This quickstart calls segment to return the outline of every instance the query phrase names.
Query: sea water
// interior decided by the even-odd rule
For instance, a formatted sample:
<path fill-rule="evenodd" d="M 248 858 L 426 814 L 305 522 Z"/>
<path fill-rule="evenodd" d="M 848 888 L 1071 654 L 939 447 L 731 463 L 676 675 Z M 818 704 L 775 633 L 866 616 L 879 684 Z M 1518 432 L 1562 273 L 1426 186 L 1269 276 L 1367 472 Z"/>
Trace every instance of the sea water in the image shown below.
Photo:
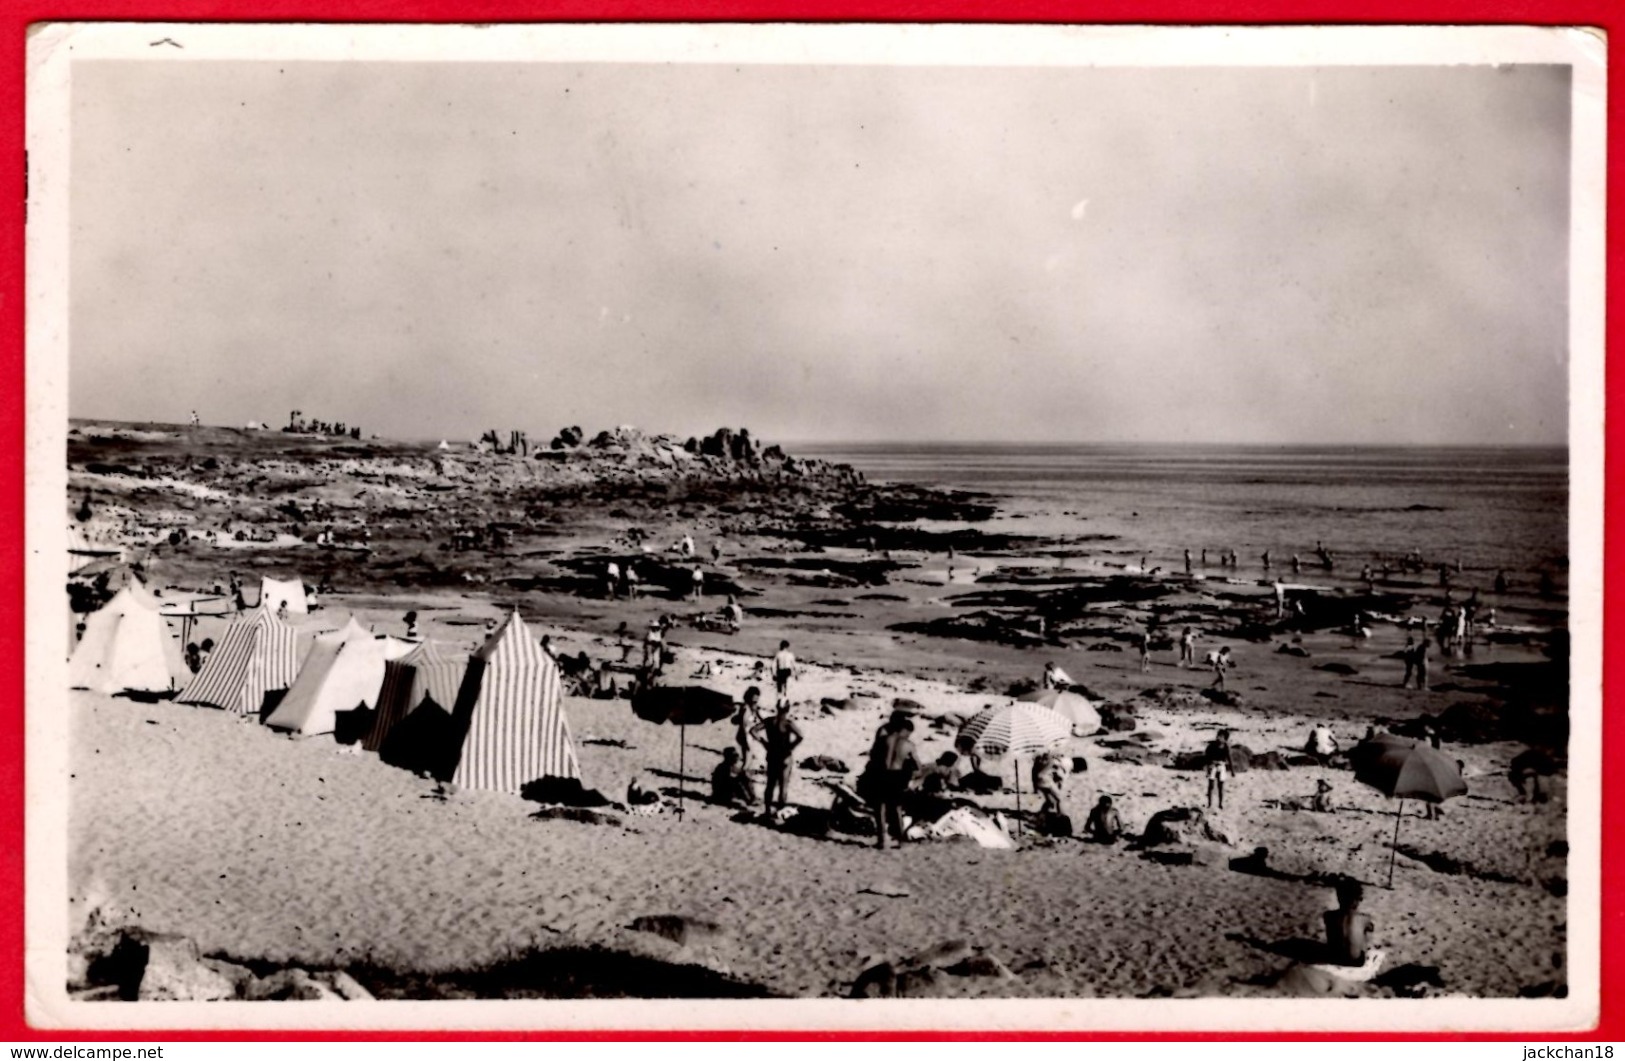
<path fill-rule="evenodd" d="M 1565 448 L 948 444 L 825 444 L 791 447 L 792 452 L 850 464 L 873 479 L 962 488 L 991 494 L 1000 514 L 976 528 L 1061 540 L 1129 563 L 1182 571 L 1187 548 L 1199 567 L 1203 548 L 1208 551 L 1208 571 L 1217 571 L 1221 549 L 1239 554 L 1238 575 L 1263 577 L 1262 553 L 1270 551 L 1273 576 L 1291 578 L 1291 555 L 1300 554 L 1306 572 L 1317 571 L 1316 542 L 1333 552 L 1339 577 L 1354 578 L 1366 562 L 1378 568 L 1418 549 L 1429 565 L 1463 565 L 1457 585 L 1486 587 L 1499 569 L 1516 585 L 1529 586 L 1544 572 L 1563 585 L 1567 560 L 1568 455 Z"/>

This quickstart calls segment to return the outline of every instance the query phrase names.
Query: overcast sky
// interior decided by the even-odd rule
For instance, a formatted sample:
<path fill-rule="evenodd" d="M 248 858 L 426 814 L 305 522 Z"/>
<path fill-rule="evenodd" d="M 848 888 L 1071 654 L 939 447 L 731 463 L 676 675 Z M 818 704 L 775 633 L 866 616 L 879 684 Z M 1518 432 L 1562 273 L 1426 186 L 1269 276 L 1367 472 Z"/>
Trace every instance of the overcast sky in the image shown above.
<path fill-rule="evenodd" d="M 1568 68 L 1046 69 L 361 63 L 77 62 L 73 74 L 70 412 L 80 417 L 282 423 L 291 408 L 391 436 L 471 438 L 487 428 L 634 425 L 688 435 L 734 424 L 770 440 L 930 440 L 1557 443 L 1566 437 L 1569 84 Z"/>

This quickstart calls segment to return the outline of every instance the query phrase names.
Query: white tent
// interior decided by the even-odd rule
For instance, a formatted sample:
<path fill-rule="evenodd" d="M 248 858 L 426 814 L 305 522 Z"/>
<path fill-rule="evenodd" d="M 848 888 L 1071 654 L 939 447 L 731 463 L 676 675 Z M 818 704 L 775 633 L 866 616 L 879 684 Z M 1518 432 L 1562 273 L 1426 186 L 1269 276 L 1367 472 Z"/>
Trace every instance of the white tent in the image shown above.
<path fill-rule="evenodd" d="M 338 712 L 375 708 L 387 661 L 405 655 L 415 646 L 393 638 L 377 638 L 351 618 L 343 628 L 317 636 L 295 681 L 265 724 L 301 737 L 335 732 Z"/>
<path fill-rule="evenodd" d="M 104 693 L 115 693 L 127 690 L 157 692 L 174 688 L 173 677 L 166 661 L 167 626 L 159 613 L 158 603 L 134 577 L 104 607 L 86 618 L 84 637 L 74 649 L 69 661 L 69 683 L 71 688 L 82 688 Z"/>
<path fill-rule="evenodd" d="M 262 577 L 259 605 L 274 613 L 285 603 L 287 614 L 308 614 L 308 606 L 303 582 L 299 579 L 283 581 Z"/>

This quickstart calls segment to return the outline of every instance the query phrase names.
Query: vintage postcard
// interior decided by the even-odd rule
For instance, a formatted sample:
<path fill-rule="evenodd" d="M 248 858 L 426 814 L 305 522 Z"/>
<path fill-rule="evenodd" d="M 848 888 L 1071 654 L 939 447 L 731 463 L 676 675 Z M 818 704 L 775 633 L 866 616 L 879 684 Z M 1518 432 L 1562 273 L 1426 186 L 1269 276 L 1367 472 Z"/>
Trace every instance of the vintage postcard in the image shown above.
<path fill-rule="evenodd" d="M 46 25 L 30 39 L 28 254 L 28 1019 L 63 1028 L 1549 1029 L 1588 1028 L 1598 1016 L 1605 41 L 1585 27 L 1216 28 L 944 25 Z"/>

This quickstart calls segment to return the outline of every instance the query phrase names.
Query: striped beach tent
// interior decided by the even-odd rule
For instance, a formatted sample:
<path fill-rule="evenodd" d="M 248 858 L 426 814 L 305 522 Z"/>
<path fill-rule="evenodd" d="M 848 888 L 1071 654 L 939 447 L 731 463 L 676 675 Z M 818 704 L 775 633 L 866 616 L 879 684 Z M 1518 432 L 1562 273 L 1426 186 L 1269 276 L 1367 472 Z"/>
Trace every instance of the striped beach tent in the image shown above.
<path fill-rule="evenodd" d="M 179 702 L 213 706 L 241 714 L 259 715 L 268 693 L 287 689 L 295 679 L 298 663 L 296 629 L 260 608 L 235 622 L 225 630 L 219 643 L 193 681 L 178 698 Z"/>
<path fill-rule="evenodd" d="M 579 765 L 561 702 L 562 687 L 558 665 L 540 648 L 516 610 L 480 649 L 470 656 L 453 715 L 457 754 L 450 780 L 460 787 L 519 793 L 524 784 L 542 777 L 580 778 Z"/>
<path fill-rule="evenodd" d="M 84 636 L 74 648 L 69 660 L 69 686 L 110 694 L 126 691 L 162 692 L 174 688 L 173 674 L 167 660 L 169 634 L 157 601 L 134 577 L 101 608 L 86 618 Z"/>
<path fill-rule="evenodd" d="M 317 635 L 292 686 L 264 723 L 271 728 L 288 731 L 294 736 L 305 737 L 335 732 L 339 713 L 372 708 L 376 703 L 389 655 L 399 655 L 410 646 L 393 638 L 377 638 L 352 617 L 343 628 Z"/>
<path fill-rule="evenodd" d="M 454 653 L 430 641 L 417 646 L 406 654 L 385 664 L 384 676 L 377 702 L 377 714 L 372 728 L 362 742 L 368 751 L 380 751 L 396 726 L 427 701 L 448 715 L 455 705 L 466 667 L 466 655 Z"/>

